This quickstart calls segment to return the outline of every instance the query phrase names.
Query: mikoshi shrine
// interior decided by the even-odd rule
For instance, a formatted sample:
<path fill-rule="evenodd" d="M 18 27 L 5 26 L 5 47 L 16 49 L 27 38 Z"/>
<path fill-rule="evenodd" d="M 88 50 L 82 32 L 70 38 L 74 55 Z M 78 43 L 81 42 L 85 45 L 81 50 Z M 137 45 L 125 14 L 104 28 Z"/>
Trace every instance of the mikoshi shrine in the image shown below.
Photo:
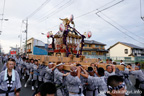
<path fill-rule="evenodd" d="M 65 63 L 64 68 L 64 70 L 70 70 L 70 66 L 75 66 L 77 62 L 78 63 L 80 63 L 86 70 L 91 63 L 97 63 L 98 67 L 101 67 L 105 69 L 107 65 L 112 65 L 110 64 L 102 63 L 98 64 L 98 59 L 94 58 L 96 59 L 84 58 L 86 57 L 82 55 L 82 52 L 84 44 L 84 40 L 85 38 L 89 38 L 93 35 L 92 34 L 91 32 L 84 32 L 84 34 L 82 34 L 78 31 L 75 28 L 74 20 L 74 16 L 72 14 L 69 19 L 67 18 L 63 19 L 59 19 L 64 23 L 61 23 L 59 27 L 59 31 L 54 35 L 53 36 L 52 32 L 48 32 L 47 37 L 48 38 L 52 38 L 52 47 L 54 51 L 54 55 L 53 56 L 45 55 L 28 55 L 29 59 L 33 58 L 34 59 L 38 59 L 40 64 L 42 64 L 44 61 L 46 65 L 50 62 L 56 63 L 57 62 L 61 62 Z M 116 67 L 120 70 L 124 70 L 124 66 L 120 65 L 116 65 Z"/>

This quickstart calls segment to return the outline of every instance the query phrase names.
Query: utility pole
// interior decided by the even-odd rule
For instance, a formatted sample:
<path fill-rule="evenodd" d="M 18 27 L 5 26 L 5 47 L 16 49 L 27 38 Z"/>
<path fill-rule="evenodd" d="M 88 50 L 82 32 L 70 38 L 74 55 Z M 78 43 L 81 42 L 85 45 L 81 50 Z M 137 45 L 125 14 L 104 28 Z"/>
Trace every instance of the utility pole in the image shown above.
<path fill-rule="evenodd" d="M 25 18 L 27 19 L 22 21 L 22 22 L 26 24 L 26 30 L 23 32 L 26 33 L 26 39 L 25 44 L 26 42 L 25 47 L 25 55 L 27 55 L 27 40 L 28 28 L 28 18 Z M 25 21 L 26 22 L 24 22 L 24 21 Z"/>
<path fill-rule="evenodd" d="M 28 17 L 26 20 L 26 32 L 25 30 L 26 34 L 26 56 L 27 54 L 27 39 L 28 27 Z"/>

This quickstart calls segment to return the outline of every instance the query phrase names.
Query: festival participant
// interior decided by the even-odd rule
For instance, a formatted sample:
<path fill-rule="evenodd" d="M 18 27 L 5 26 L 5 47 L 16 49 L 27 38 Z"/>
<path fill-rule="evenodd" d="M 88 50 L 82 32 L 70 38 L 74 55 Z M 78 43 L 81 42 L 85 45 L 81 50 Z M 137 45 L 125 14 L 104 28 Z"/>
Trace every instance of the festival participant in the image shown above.
<path fill-rule="evenodd" d="M 109 64 L 109 59 L 106 59 L 106 64 Z"/>
<path fill-rule="evenodd" d="M 64 83 L 66 82 L 63 81 L 65 76 L 66 76 L 70 73 L 63 74 L 65 73 L 62 73 L 63 67 L 64 64 L 60 62 L 57 62 L 56 69 L 54 71 L 54 83 L 56 84 L 57 90 L 57 94 L 56 92 L 57 96 L 67 96 L 67 94 L 68 93 L 64 92 L 68 90 L 65 90 L 65 86 Z"/>
<path fill-rule="evenodd" d="M 126 64 L 122 61 L 124 60 L 120 60 L 120 65 L 124 65 Z"/>
<path fill-rule="evenodd" d="M 144 72 L 143 74 L 142 70 L 135 70 L 135 69 L 131 67 L 129 71 L 130 71 L 130 74 L 132 74 L 136 76 L 138 80 L 138 82 L 139 82 L 137 86 L 138 86 L 138 88 L 142 91 L 141 96 L 144 96 Z"/>
<path fill-rule="evenodd" d="M 108 91 L 106 95 L 107 96 L 125 96 L 125 94 L 127 90 L 125 88 L 126 84 L 125 86 L 125 83 L 124 83 L 122 78 L 116 75 L 111 75 L 113 76 L 109 76 L 107 81 Z"/>
<path fill-rule="evenodd" d="M 113 62 L 111 58 L 109 61 L 109 64 L 113 64 Z"/>
<path fill-rule="evenodd" d="M 24 79 L 25 71 L 26 66 L 25 65 L 26 61 L 26 57 L 23 57 L 20 62 L 20 64 L 21 70 L 20 68 L 21 72 L 21 78 Z"/>
<path fill-rule="evenodd" d="M 34 81 L 31 79 L 33 79 L 33 75 L 32 68 L 33 70 L 34 60 L 32 59 L 30 59 L 30 61 L 29 65 L 25 66 L 27 67 L 27 71 L 26 71 L 29 75 L 29 76 L 24 86 L 25 87 L 27 87 L 27 85 L 30 81 Z"/>
<path fill-rule="evenodd" d="M 41 62 L 43 63 L 39 65 L 38 72 L 39 72 L 38 79 L 38 87 L 40 87 L 40 85 L 44 83 L 43 81 L 45 69 L 46 68 L 45 63 L 46 62 Z"/>
<path fill-rule="evenodd" d="M 140 67 L 140 63 L 139 62 L 135 62 L 135 70 L 140 70 L 141 68 Z"/>
<path fill-rule="evenodd" d="M 7 68 L 6 64 L 7 66 L 7 62 L 5 62 L 1 70 L 2 71 L 3 71 Z M 12 58 L 8 58 L 8 62 L 10 59 Z"/>
<path fill-rule="evenodd" d="M 112 75 L 115 75 L 115 65 L 108 65 L 106 66 L 105 77 L 107 78 Z"/>
<path fill-rule="evenodd" d="M 86 78 L 88 78 L 88 83 L 87 81 L 88 84 L 86 94 L 86 96 L 100 96 L 104 95 L 104 94 L 107 90 L 107 85 L 105 81 L 104 70 L 103 68 L 98 68 L 97 73 L 97 77 L 94 77 L 94 76 L 93 72 L 89 71 L 89 74 L 91 75 L 83 74 L 82 73 L 80 74 Z M 83 68 L 82 70 L 84 70 Z M 96 70 L 95 71 L 96 73 Z"/>
<path fill-rule="evenodd" d="M 129 79 L 129 74 L 130 76 L 129 71 L 129 69 L 133 66 L 130 64 L 130 63 L 126 65 L 128 66 L 126 66 L 124 71 L 121 71 L 121 72 L 123 75 L 124 82 L 125 82 L 127 86 L 131 86 L 132 84 L 132 83 Z"/>
<path fill-rule="evenodd" d="M 54 76 L 53 72 L 56 67 L 55 65 L 54 67 L 54 63 L 50 62 L 49 62 L 48 66 L 45 68 L 45 72 L 44 75 L 45 73 L 43 81 L 46 83 L 47 82 L 54 82 L 53 79 L 54 79 L 53 76 L 54 78 L 53 74 Z"/>
<path fill-rule="evenodd" d="M 38 87 L 38 76 L 39 74 L 38 69 L 39 67 L 38 60 L 34 60 L 34 65 L 32 66 L 32 70 L 30 70 L 34 73 L 31 75 L 33 75 L 32 88 L 32 90 L 34 90 L 36 86 L 36 90 Z M 37 85 L 35 85 L 35 84 L 37 80 Z"/>
<path fill-rule="evenodd" d="M 56 91 L 56 87 L 55 84 L 51 83 L 52 82 L 49 82 L 42 84 L 39 89 L 37 94 L 33 96 L 55 96 Z"/>
<path fill-rule="evenodd" d="M 27 81 L 29 77 L 30 73 L 30 69 L 31 67 L 29 58 L 26 58 L 25 67 L 26 65 L 25 70 L 25 75 L 26 73 L 25 77 L 25 81 Z"/>
<path fill-rule="evenodd" d="M 71 71 L 69 75 L 67 76 L 66 77 L 67 87 L 69 92 L 69 96 L 84 96 L 83 93 L 83 87 L 81 83 L 80 76 L 81 67 L 74 67 L 73 65 L 70 69 Z"/>
<path fill-rule="evenodd" d="M 7 68 L 5 70 L 0 73 L 0 96 L 16 96 L 14 95 L 19 96 L 20 88 L 21 88 L 21 84 L 18 72 L 14 70 L 14 65 L 15 67 L 14 62 L 13 60 L 9 60 L 7 63 L 6 67 L 7 65 Z"/>
<path fill-rule="evenodd" d="M 86 88 L 87 78 L 84 77 L 80 75 L 80 78 L 83 89 L 83 93 L 85 96 L 86 92 Z M 78 67 L 80 67 L 85 68 L 80 64 L 75 65 Z M 85 73 L 82 69 L 81 72 L 82 73 L 84 74 Z"/>

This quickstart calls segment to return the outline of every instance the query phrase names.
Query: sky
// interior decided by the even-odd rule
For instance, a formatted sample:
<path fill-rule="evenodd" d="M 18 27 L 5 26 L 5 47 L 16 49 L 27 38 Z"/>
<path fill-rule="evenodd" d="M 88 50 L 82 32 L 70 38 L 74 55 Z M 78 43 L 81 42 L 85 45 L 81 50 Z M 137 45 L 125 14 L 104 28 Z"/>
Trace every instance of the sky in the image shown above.
<path fill-rule="evenodd" d="M 25 20 L 28 16 L 28 39 L 32 38 L 33 37 L 42 41 L 46 43 L 47 39 L 45 35 L 40 35 L 42 34 L 40 33 L 46 33 L 51 30 L 54 34 L 59 31 L 59 26 L 62 21 L 58 18 L 69 18 L 72 13 L 74 17 L 75 27 L 82 35 L 85 32 L 91 31 L 92 33 L 92 37 L 85 40 L 93 40 L 106 44 L 105 48 L 107 49 L 108 48 L 114 44 L 120 41 L 120 42 L 124 42 L 131 43 L 144 48 L 144 21 L 139 17 L 144 16 L 144 0 L 141 0 L 142 2 L 142 6 L 141 11 L 142 9 L 143 13 L 140 12 L 140 0 L 6 0 L 5 1 L 4 19 L 10 19 L 7 21 L 3 21 L 3 23 L 0 29 L 2 32 L 0 36 L 0 42 L 2 49 L 5 53 L 9 53 L 10 47 L 18 47 L 20 46 L 20 40 L 19 35 L 23 36 L 22 37 L 22 41 L 21 43 L 24 44 L 26 38 L 26 34 L 23 32 L 26 28 L 25 23 L 22 23 L 22 20 Z M 98 13 L 98 15 L 94 14 L 99 11 L 97 10 L 102 10 L 116 3 L 120 1 L 122 1 L 122 2 L 112 7 Z M 0 0 L 0 13 L 1 15 L 3 11 L 3 4 L 4 0 Z M 43 5 L 43 7 L 30 17 L 29 16 L 37 9 Z M 104 20 L 108 21 L 109 23 L 105 22 Z M 2 17 L 0 14 L 0 20 Z M 87 12 L 92 12 L 90 13 Z M 99 15 L 100 17 L 97 16 Z"/>

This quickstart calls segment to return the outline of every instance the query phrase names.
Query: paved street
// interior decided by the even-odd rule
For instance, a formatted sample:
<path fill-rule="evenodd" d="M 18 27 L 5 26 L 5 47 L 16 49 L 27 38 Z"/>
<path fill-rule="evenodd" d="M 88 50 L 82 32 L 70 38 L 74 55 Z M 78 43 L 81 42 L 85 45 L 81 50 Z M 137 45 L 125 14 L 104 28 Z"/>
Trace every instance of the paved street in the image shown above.
<path fill-rule="evenodd" d="M 20 96 L 33 96 L 31 95 L 35 92 L 31 90 L 31 86 L 29 85 L 28 84 L 27 88 L 22 87 L 24 86 L 24 81 L 22 81 L 22 86 L 20 94 Z"/>

